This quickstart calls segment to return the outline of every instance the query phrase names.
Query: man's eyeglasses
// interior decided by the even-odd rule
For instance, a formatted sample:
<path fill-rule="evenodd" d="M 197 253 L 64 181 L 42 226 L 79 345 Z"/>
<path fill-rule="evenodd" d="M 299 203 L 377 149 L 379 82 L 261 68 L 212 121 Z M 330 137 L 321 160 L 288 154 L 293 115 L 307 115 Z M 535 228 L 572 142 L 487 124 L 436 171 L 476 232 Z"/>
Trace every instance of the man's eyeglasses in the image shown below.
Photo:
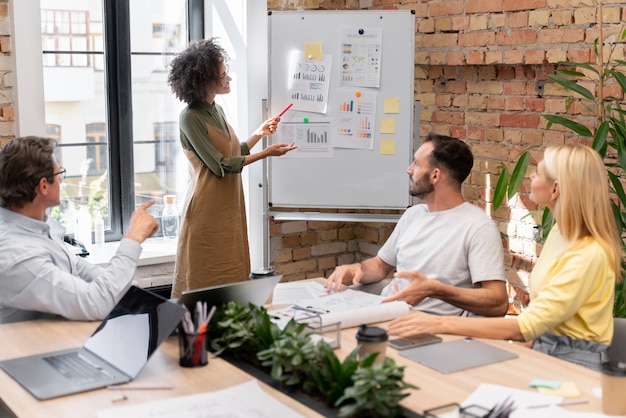
<path fill-rule="evenodd" d="M 229 75 L 229 67 L 227 64 L 225 67 L 225 72 L 220 76 L 220 80 L 224 82 L 226 81 Z"/>
<path fill-rule="evenodd" d="M 59 176 L 62 180 L 65 179 L 66 175 L 66 169 L 62 167 L 61 167 L 58 172 L 54 173 L 53 172 L 53 176 Z"/>

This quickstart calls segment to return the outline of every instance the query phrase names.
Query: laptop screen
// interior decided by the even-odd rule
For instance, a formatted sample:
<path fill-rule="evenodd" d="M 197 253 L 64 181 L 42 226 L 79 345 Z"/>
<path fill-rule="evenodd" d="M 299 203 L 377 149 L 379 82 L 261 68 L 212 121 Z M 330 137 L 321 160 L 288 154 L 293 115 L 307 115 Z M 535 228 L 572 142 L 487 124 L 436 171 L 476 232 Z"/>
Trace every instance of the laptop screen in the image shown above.
<path fill-rule="evenodd" d="M 178 304 L 185 305 L 192 313 L 197 301 L 206 302 L 209 307 L 214 306 L 218 307 L 230 301 L 235 301 L 246 305 L 250 303 L 258 306 L 262 306 L 272 294 L 274 288 L 278 282 L 282 279 L 283 275 L 277 275 L 264 278 L 254 279 L 204 288 L 184 292 L 177 300 Z"/>
<path fill-rule="evenodd" d="M 83 347 L 103 359 L 132 378 L 136 377 L 145 365 L 150 357 L 157 348 L 171 333 L 179 323 L 184 311 L 182 307 L 155 294 L 133 286 L 129 290 L 98 328 L 86 342 Z"/>

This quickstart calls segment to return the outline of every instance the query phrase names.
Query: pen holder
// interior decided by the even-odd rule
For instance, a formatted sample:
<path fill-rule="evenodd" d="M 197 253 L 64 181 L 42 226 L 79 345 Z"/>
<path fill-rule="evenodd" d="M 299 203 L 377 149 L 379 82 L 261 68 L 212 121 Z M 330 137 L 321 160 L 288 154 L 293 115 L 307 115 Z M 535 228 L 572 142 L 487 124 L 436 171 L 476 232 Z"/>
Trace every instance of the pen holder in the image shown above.
<path fill-rule="evenodd" d="M 208 365 L 208 353 L 206 348 L 207 344 L 207 331 L 196 333 L 186 333 L 182 327 L 179 327 L 179 365 L 183 367 L 198 367 Z"/>

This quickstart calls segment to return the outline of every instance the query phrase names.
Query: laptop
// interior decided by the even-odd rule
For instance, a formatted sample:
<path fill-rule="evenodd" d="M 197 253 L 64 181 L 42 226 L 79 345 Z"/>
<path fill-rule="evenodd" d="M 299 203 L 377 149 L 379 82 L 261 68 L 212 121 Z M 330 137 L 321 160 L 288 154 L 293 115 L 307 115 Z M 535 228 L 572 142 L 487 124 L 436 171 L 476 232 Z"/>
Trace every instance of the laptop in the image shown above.
<path fill-rule="evenodd" d="M 206 302 L 209 307 L 214 306 L 219 307 L 230 301 L 235 301 L 246 305 L 250 303 L 259 306 L 264 305 L 268 300 L 278 282 L 282 279 L 283 275 L 276 275 L 263 278 L 261 278 L 197 289 L 189 291 L 184 291 L 178 298 L 178 303 L 186 306 L 190 312 L 194 312 L 194 308 L 197 301 Z"/>
<path fill-rule="evenodd" d="M 399 351 L 399 355 L 410 359 L 430 368 L 445 374 L 507 360 L 517 358 L 517 354 L 505 350 L 483 342 L 468 337 L 451 341 L 408 349 Z"/>
<path fill-rule="evenodd" d="M 163 341 L 170 336 L 181 320 L 185 311 L 183 307 L 149 291 L 132 286 L 82 347 L 74 348 L 0 361 L 0 367 L 39 400 L 43 400 L 91 390 L 131 381 L 139 374 L 151 356 Z"/>

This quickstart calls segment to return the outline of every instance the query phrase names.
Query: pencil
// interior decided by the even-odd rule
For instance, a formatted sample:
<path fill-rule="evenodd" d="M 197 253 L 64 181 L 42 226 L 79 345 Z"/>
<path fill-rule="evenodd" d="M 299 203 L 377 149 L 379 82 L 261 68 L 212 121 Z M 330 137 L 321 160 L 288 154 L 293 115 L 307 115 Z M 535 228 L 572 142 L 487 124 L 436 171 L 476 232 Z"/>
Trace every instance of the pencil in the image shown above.
<path fill-rule="evenodd" d="M 293 105 L 293 103 L 291 103 L 275 118 L 279 118 L 287 112 Z"/>
<path fill-rule="evenodd" d="M 107 386 L 107 389 L 112 390 L 169 390 L 173 389 L 173 386 L 156 386 L 158 385 L 151 386 L 153 385 L 139 386 L 141 385 L 128 386 L 124 384 L 120 384 L 122 385 L 113 385 Z"/>
<path fill-rule="evenodd" d="M 580 400 L 576 400 L 564 401 L 552 404 L 544 404 L 532 405 L 527 407 L 528 409 L 537 408 L 541 408 L 548 407 L 552 405 L 557 406 L 567 406 L 572 405 L 585 404 L 589 402 L 588 400 L 584 399 L 578 399 Z"/>

